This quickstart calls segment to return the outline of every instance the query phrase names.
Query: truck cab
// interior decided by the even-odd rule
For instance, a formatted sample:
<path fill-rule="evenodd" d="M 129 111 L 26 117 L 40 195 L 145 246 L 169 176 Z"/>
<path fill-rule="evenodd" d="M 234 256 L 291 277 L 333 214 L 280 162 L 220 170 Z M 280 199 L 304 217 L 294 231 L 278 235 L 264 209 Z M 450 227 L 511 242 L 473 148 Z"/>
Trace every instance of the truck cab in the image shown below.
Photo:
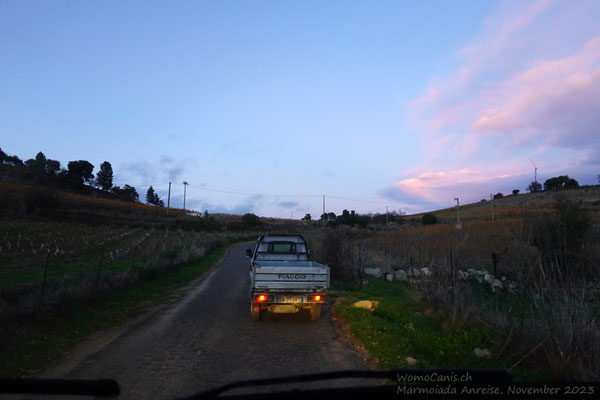
<path fill-rule="evenodd" d="M 310 253 L 306 242 L 301 235 L 289 234 L 263 234 L 258 239 L 253 248 L 246 251 L 246 255 L 250 258 L 250 308 L 252 320 L 256 321 L 260 320 L 261 314 L 267 311 L 274 313 L 295 313 L 307 308 L 310 312 L 311 320 L 319 320 L 321 311 L 321 306 L 324 302 L 325 294 L 330 284 L 330 276 L 329 267 L 310 260 Z"/>

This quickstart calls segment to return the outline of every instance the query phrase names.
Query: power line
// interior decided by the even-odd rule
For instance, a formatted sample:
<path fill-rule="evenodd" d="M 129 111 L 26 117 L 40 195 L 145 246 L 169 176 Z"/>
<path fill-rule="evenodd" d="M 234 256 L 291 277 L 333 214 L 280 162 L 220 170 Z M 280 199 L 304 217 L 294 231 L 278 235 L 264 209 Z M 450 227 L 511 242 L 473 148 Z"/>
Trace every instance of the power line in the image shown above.
<path fill-rule="evenodd" d="M 321 195 L 283 195 L 273 194 L 251 193 L 234 191 L 214 189 L 210 188 L 189 185 L 189 187 L 201 190 L 216 192 L 223 193 L 243 195 L 254 196 L 276 197 L 297 198 L 310 198 L 321 197 Z"/>
<path fill-rule="evenodd" d="M 204 186 L 196 186 L 188 184 L 186 186 L 195 189 L 212 192 L 230 194 L 249 196 L 274 197 L 283 198 L 320 198 L 324 196 L 328 197 L 332 199 L 355 202 L 375 204 L 392 205 L 417 204 L 416 202 L 406 201 L 392 201 L 388 202 L 379 200 L 372 200 L 358 199 L 338 196 L 326 195 L 290 195 L 266 193 L 256 193 L 233 190 L 218 189 Z M 169 181 L 165 183 L 160 183 L 156 184 L 148 183 L 141 183 L 131 184 L 129 185 L 146 186 L 151 186 L 155 187 L 169 185 Z"/>

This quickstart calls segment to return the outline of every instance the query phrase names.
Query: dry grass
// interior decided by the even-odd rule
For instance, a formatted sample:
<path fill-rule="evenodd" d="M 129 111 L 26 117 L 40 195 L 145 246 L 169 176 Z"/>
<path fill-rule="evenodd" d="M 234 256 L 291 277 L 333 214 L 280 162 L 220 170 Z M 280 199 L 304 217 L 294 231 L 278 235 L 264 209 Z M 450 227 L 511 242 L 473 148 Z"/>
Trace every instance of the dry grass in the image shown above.
<path fill-rule="evenodd" d="M 545 370 L 557 379 L 596 380 L 600 378 L 600 265 L 600 208 L 594 198 L 599 192 L 595 188 L 585 200 L 567 203 L 583 213 L 564 213 L 559 217 L 557 204 L 545 202 L 520 206 L 506 202 L 500 215 L 506 216 L 492 221 L 483 219 L 487 209 L 475 207 L 466 213 L 461 229 L 457 229 L 454 223 L 406 228 L 393 231 L 377 232 L 338 227 L 329 232 L 340 237 L 339 258 L 345 262 L 332 265 L 341 273 L 355 274 L 356 269 L 347 267 L 380 267 L 385 273 L 396 269 L 429 268 L 433 273 L 430 279 L 412 285 L 413 290 L 422 301 L 446 315 L 450 323 L 466 326 L 484 326 L 493 332 L 493 354 L 513 361 L 516 365 Z M 492 253 L 504 251 L 497 265 L 496 275 L 505 277 L 516 285 L 515 291 L 491 293 L 487 285 L 457 279 L 457 271 L 472 268 L 493 273 Z M 326 248 L 322 231 L 306 234 L 316 259 L 326 261 L 332 250 Z M 577 226 L 585 228 L 585 237 L 580 241 L 567 241 L 579 231 Z M 455 209 L 435 213 L 453 222 Z M 568 226 L 573 220 L 577 227 Z"/>

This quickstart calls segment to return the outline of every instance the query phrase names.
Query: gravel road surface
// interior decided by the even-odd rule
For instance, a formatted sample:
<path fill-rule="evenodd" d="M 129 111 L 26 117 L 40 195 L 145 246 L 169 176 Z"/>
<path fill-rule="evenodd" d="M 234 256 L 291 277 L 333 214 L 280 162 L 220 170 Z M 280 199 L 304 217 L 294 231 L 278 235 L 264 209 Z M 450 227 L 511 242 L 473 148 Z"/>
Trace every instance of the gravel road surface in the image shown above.
<path fill-rule="evenodd" d="M 329 305 L 324 306 L 321 321 L 310 321 L 308 313 L 288 314 L 266 314 L 260 322 L 250 321 L 248 294 L 248 261 L 244 253 L 251 244 L 238 244 L 233 247 L 220 263 L 207 275 L 174 298 L 125 326 L 101 333 L 75 349 L 70 355 L 45 373 L 45 377 L 80 378 L 114 378 L 121 384 L 122 398 L 145 399 L 149 398 L 168 399 L 187 395 L 222 384 L 239 380 L 333 371 L 344 369 L 369 369 L 349 342 L 339 337 L 331 320 Z M 358 383 L 346 380 L 280 386 L 276 389 L 345 386 Z"/>

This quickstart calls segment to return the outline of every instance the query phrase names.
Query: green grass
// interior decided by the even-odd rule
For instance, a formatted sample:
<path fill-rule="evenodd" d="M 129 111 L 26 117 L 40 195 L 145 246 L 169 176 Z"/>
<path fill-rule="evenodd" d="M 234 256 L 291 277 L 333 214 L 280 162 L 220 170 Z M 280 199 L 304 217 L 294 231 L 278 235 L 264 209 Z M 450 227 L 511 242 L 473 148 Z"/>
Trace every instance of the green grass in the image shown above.
<path fill-rule="evenodd" d="M 0 368 L 0 377 L 30 376 L 45 369 L 55 360 L 63 356 L 76 344 L 97 331 L 115 326 L 131 318 L 162 299 L 172 290 L 183 286 L 207 271 L 225 254 L 231 243 L 227 243 L 219 246 L 194 263 L 183 266 L 173 273 L 155 280 L 149 281 L 135 287 L 113 293 L 103 301 L 99 301 L 95 304 L 73 305 L 52 315 L 43 315 L 39 323 L 18 335 L 0 336 L 4 348 Z"/>
<path fill-rule="evenodd" d="M 354 291 L 336 293 L 339 299 L 334 312 L 346 322 L 351 332 L 365 347 L 374 362 L 382 369 L 404 368 L 411 367 L 405 359 L 411 357 L 417 360 L 416 367 L 433 368 L 485 368 L 508 369 L 518 360 L 494 359 L 496 350 L 491 343 L 491 332 L 484 326 L 467 328 L 459 326 L 452 326 L 442 313 L 425 313 L 426 306 L 414 300 L 407 286 L 403 283 L 369 279 L 369 285 Z M 516 380 L 547 380 L 548 376 L 537 371 L 531 371 L 515 368 L 511 372 Z M 351 306 L 357 299 L 379 300 L 379 305 L 373 312 Z M 475 347 L 491 349 L 492 358 L 477 357 L 472 353 Z"/>

